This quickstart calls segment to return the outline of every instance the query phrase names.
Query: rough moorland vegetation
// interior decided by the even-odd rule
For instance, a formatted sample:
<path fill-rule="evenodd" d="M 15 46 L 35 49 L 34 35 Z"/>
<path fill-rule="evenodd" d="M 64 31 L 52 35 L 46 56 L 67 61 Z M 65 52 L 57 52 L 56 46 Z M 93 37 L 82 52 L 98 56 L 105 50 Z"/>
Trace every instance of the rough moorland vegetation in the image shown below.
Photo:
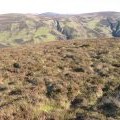
<path fill-rule="evenodd" d="M 70 41 L 60 41 L 47 43 L 43 43 L 40 45 L 28 45 L 15 48 L 5 48 L 0 50 L 0 120 L 120 120 L 120 41 L 117 39 L 111 40 L 113 39 L 101 39 L 99 40 L 92 40 Z"/>

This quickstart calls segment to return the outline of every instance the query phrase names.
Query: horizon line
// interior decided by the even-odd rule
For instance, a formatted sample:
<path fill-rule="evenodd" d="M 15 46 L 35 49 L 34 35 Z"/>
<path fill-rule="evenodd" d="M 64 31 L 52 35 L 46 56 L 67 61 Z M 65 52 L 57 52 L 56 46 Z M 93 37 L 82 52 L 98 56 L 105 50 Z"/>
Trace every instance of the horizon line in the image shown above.
<path fill-rule="evenodd" d="M 26 13 L 20 12 L 12 12 L 0 13 L 0 15 L 11 14 L 30 14 L 37 15 L 48 14 L 46 13 L 51 14 L 65 15 L 79 15 L 86 14 L 99 13 L 105 13 L 109 12 L 113 13 L 111 12 L 116 13 L 120 13 L 120 11 L 99 11 L 89 12 L 75 13 L 65 13 L 53 12 L 47 11 L 49 12 L 43 12 L 37 13 L 39 12 L 34 13 L 30 12 L 31 13 L 27 12 Z"/>

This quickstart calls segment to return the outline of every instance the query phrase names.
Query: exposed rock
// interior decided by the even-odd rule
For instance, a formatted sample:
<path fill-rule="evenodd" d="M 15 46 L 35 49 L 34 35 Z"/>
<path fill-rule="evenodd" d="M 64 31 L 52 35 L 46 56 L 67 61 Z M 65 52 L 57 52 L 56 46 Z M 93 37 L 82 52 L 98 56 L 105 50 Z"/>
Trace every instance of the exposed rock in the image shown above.
<path fill-rule="evenodd" d="M 109 19 L 108 18 L 108 22 L 110 26 L 112 33 L 113 37 L 120 37 L 120 21 L 112 22 L 111 23 Z"/>

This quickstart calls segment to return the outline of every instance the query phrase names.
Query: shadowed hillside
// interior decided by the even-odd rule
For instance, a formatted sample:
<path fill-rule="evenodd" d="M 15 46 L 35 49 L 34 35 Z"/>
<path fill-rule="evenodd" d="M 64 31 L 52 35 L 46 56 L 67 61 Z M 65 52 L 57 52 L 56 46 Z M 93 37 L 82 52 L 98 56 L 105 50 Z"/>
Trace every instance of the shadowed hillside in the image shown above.
<path fill-rule="evenodd" d="M 112 24 L 114 21 L 118 21 L 120 20 L 119 15 L 120 17 L 120 13 L 114 12 L 107 12 L 95 13 L 76 15 L 68 15 L 52 13 L 47 12 L 49 13 L 44 13 L 39 15 L 27 14 L 10 14 L 0 15 L 0 42 L 1 46 L 0 47 L 3 46 L 17 45 L 29 43 L 39 43 L 43 41 L 65 40 L 74 39 L 103 38 L 109 38 L 113 37 L 115 32 L 115 35 L 119 36 L 120 32 L 118 30 L 117 32 L 112 29 L 108 21 L 109 18 Z"/>
<path fill-rule="evenodd" d="M 0 120 L 120 120 L 120 39 L 98 39 L 96 40 L 64 41 L 59 41 L 47 43 L 43 43 L 35 45 L 25 45 L 20 47 L 14 48 L 5 48 L 0 50 Z M 18 23 L 18 17 L 16 18 L 11 18 L 11 23 L 17 19 Z M 23 24 L 20 18 L 19 20 L 19 24 Z M 4 21 L 8 18 L 4 15 Z M 33 15 L 33 19 L 37 20 Z M 23 19 L 27 19 L 24 16 Z M 47 23 L 42 24 L 48 24 L 48 20 Z"/>

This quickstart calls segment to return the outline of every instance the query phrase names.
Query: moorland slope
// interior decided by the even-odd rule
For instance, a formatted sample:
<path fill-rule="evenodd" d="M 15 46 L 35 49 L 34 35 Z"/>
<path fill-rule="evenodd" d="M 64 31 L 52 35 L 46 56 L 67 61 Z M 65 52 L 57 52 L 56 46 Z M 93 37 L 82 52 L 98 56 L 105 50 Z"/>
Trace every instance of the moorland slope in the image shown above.
<path fill-rule="evenodd" d="M 120 39 L 99 39 L 99 40 L 61 41 L 52 42 L 48 43 L 43 43 L 35 45 L 25 45 L 15 48 L 5 48 L 0 50 L 0 120 L 120 120 Z"/>

